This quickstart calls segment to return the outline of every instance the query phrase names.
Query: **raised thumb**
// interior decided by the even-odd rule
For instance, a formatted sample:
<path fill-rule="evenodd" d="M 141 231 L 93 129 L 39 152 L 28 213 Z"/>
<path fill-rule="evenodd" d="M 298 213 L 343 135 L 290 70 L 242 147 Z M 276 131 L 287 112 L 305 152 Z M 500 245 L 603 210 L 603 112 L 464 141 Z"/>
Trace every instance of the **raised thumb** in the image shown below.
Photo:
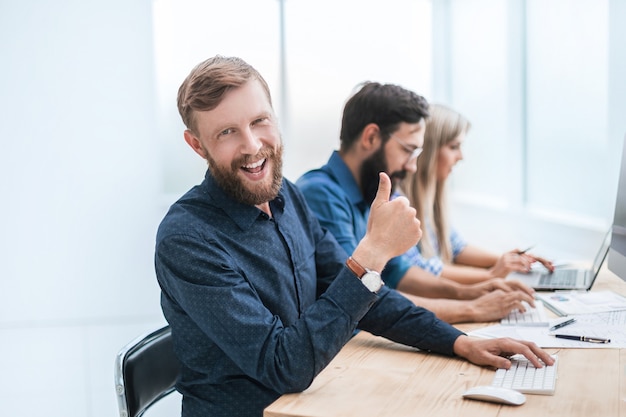
<path fill-rule="evenodd" d="M 391 191 L 391 181 L 388 175 L 383 172 L 379 172 L 379 184 L 376 196 L 374 202 L 379 204 L 381 203 L 388 202 L 390 197 Z"/>

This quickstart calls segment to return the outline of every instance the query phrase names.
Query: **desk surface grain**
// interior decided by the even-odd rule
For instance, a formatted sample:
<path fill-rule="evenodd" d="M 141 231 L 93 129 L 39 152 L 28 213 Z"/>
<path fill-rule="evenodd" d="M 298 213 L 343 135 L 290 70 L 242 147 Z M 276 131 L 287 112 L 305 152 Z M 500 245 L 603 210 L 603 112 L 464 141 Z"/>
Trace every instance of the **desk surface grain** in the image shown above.
<path fill-rule="evenodd" d="M 466 417 L 549 416 L 586 417 L 590 415 L 626 417 L 626 349 L 546 349 L 559 355 L 558 377 L 555 394 L 551 396 L 526 394 L 526 403 L 521 406 L 510 406 L 463 399 L 461 393 L 472 386 L 490 384 L 494 374 L 494 369 L 474 365 L 462 359 L 430 354 L 360 331 L 317 377 L 309 388 L 301 393 L 283 395 L 265 410 L 264 417 L 369 417 L 399 417 L 419 415 L 433 417 L 462 416 Z M 607 270 L 603 270 L 593 290 L 613 290 L 626 296 L 626 284 Z M 486 324 L 482 323 L 456 326 L 466 331 Z"/>

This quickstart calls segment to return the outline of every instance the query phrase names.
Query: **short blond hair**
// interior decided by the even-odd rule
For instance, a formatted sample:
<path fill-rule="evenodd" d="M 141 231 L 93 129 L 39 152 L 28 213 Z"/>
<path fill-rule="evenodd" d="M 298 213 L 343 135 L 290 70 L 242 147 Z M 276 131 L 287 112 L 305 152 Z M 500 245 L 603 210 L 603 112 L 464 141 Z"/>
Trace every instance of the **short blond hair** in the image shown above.
<path fill-rule="evenodd" d="M 257 80 L 261 83 L 271 106 L 271 98 L 269 86 L 258 71 L 242 59 L 237 57 L 226 57 L 217 55 L 196 65 L 185 79 L 179 88 L 177 100 L 178 109 L 185 126 L 195 134 L 198 135 L 195 116 L 196 111 L 207 111 L 212 110 L 218 106 L 227 92 L 233 89 L 240 87 L 251 80 Z"/>

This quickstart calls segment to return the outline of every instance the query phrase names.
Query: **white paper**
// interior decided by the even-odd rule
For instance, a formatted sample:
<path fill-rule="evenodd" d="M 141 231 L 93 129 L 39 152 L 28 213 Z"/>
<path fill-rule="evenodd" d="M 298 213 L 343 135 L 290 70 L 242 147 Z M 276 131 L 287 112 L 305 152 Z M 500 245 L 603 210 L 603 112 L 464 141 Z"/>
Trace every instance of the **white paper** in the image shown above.
<path fill-rule="evenodd" d="M 612 291 L 595 291 L 591 292 L 585 291 L 556 291 L 554 292 L 536 292 L 535 297 L 543 302 L 545 306 L 560 315 L 573 315 L 595 313 L 622 310 L 626 310 L 626 298 Z"/>
<path fill-rule="evenodd" d="M 467 333 L 471 336 L 485 338 L 509 337 L 517 339 L 532 341 L 542 348 L 626 348 L 626 310 L 611 312 L 606 312 L 574 316 L 575 322 L 551 332 L 549 326 L 541 327 L 508 326 L 496 325 L 486 327 Z M 610 343 L 593 343 L 557 338 L 553 334 L 561 334 L 602 338 L 611 340 Z"/>

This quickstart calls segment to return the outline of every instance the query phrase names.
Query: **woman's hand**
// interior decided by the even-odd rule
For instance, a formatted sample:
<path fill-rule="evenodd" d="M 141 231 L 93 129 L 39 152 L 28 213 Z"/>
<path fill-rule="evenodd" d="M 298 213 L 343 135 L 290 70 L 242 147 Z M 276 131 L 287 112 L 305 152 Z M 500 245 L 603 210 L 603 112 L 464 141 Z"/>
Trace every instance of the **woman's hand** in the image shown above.
<path fill-rule="evenodd" d="M 552 262 L 544 258 L 540 257 L 516 249 L 505 253 L 499 257 L 494 266 L 489 269 L 490 272 L 493 277 L 505 278 L 510 272 L 517 272 L 526 273 L 530 272 L 531 266 L 534 262 L 541 262 L 551 273 L 554 269 Z"/>

